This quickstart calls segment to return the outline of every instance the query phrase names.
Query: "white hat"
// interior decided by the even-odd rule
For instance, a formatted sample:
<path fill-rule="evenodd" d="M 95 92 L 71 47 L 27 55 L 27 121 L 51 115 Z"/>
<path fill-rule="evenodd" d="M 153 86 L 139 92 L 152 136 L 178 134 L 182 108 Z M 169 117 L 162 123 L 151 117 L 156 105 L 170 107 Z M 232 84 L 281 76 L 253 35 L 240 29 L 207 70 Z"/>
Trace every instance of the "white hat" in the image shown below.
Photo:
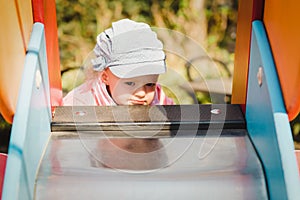
<path fill-rule="evenodd" d="M 159 41 L 156 34 L 146 23 L 136 22 L 128 19 L 125 19 L 112 23 L 112 27 L 106 30 L 97 36 L 97 43 L 94 49 L 97 58 L 91 61 L 95 71 L 101 71 L 108 67 L 109 67 L 113 74 L 120 78 L 130 78 L 145 75 L 165 73 L 166 69 L 165 60 L 165 54 L 163 50 L 163 46 L 160 40 Z"/>

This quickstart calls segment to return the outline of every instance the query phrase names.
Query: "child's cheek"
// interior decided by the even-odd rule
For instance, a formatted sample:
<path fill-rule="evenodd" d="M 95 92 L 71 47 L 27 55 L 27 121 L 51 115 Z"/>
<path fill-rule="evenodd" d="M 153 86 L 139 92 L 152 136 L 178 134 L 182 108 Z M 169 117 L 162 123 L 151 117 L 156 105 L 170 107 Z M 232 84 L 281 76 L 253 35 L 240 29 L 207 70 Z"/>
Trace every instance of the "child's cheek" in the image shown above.
<path fill-rule="evenodd" d="M 153 91 L 148 93 L 147 94 L 147 104 L 150 105 L 154 99 L 155 95 L 155 91 Z"/>
<path fill-rule="evenodd" d="M 128 103 L 128 100 L 130 96 L 131 95 L 124 93 L 126 94 L 113 95 L 113 98 L 115 102 L 119 105 L 128 105 L 129 101 Z"/>

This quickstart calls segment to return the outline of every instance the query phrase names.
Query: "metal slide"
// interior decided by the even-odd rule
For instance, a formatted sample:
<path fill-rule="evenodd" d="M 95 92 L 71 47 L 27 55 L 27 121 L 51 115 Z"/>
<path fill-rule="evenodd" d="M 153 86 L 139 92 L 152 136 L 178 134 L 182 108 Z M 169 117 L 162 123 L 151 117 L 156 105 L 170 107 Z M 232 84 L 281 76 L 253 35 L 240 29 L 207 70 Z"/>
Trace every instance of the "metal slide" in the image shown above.
<path fill-rule="evenodd" d="M 35 199 L 131 199 L 207 199 L 267 199 L 267 191 L 262 166 L 250 141 L 245 126 L 244 117 L 238 105 L 187 105 L 183 106 L 128 107 L 124 106 L 112 107 L 61 107 L 57 108 L 52 124 L 52 136 L 42 160 L 36 183 Z"/>

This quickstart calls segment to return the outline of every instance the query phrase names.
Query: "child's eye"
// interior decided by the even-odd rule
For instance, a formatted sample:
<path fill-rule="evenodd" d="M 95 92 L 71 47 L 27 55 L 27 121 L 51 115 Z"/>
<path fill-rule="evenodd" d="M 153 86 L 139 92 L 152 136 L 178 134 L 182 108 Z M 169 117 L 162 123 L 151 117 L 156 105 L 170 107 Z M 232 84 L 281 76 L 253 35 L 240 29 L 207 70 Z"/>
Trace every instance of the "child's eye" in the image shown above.
<path fill-rule="evenodd" d="M 136 84 L 133 82 L 125 82 L 126 85 L 130 86 L 134 86 Z"/>
<path fill-rule="evenodd" d="M 147 83 L 146 86 L 151 87 L 153 87 L 157 84 L 155 83 Z"/>

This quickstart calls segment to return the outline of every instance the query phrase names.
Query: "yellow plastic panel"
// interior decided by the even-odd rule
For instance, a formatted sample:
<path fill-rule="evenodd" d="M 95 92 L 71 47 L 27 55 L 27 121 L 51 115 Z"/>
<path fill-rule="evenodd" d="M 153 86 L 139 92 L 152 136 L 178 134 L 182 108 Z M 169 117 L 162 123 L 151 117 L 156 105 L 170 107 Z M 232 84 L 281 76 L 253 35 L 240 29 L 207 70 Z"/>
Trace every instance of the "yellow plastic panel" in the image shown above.
<path fill-rule="evenodd" d="M 269 39 L 278 73 L 279 78 L 284 98 L 285 104 L 290 121 L 291 120 L 296 117 L 300 110 L 300 58 L 299 54 L 300 50 L 300 14 L 299 10 L 300 6 L 300 1 L 286 0 L 285 1 L 279 0 L 266 0 L 265 3 L 264 18 L 264 22 Z"/>
<path fill-rule="evenodd" d="M 29 0 L 26 1 L 20 0 L 21 4 L 16 4 L 17 1 L 5 1 L 1 0 L 0 15 L 0 25 L 1 29 L 0 40 L 0 111 L 5 120 L 12 123 L 13 117 L 15 111 L 18 94 L 18 91 L 24 64 L 26 49 L 26 45 L 28 41 L 31 29 L 30 24 L 30 19 L 33 12 L 29 9 L 31 6 L 31 1 Z M 26 11 L 17 13 L 22 7 L 22 9 L 26 8 Z M 20 21 L 24 21 L 21 26 Z M 31 24 L 32 27 L 32 21 Z"/>
<path fill-rule="evenodd" d="M 28 43 L 30 38 L 30 34 L 32 30 L 33 18 L 32 11 L 32 7 L 31 0 L 18 0 L 17 3 L 19 13 L 20 17 L 21 27 L 23 34 L 24 41 L 26 48 Z"/>

